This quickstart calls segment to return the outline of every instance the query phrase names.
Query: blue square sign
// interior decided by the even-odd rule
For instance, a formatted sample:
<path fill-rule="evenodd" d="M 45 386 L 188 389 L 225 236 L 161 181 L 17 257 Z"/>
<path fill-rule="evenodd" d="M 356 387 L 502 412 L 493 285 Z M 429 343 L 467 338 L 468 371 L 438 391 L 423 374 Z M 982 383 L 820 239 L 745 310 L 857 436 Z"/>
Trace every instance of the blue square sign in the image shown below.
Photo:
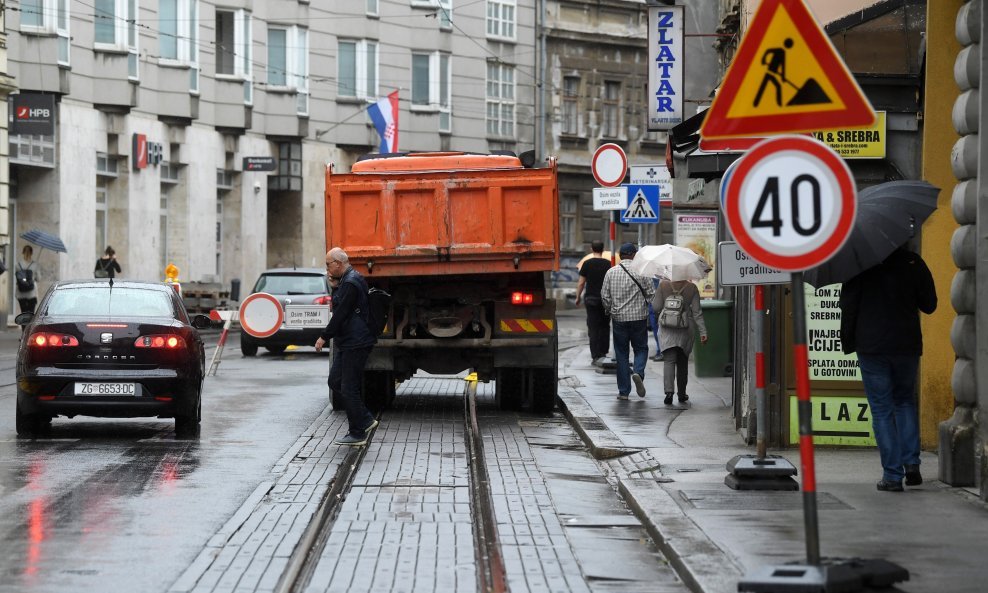
<path fill-rule="evenodd" d="M 622 212 L 620 219 L 622 223 L 658 223 L 660 217 L 659 194 L 660 187 L 656 185 L 632 185 L 627 186 L 628 198 L 628 208 Z"/>

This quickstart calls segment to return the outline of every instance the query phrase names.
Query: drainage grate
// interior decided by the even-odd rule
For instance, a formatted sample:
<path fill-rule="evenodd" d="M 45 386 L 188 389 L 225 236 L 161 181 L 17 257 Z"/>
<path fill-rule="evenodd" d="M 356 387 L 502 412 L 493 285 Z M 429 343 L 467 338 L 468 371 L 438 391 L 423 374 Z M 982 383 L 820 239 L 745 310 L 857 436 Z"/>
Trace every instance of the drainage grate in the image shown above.
<path fill-rule="evenodd" d="M 679 495 L 695 508 L 703 510 L 727 510 L 793 511 L 802 509 L 802 496 L 800 492 L 778 492 L 774 491 L 764 492 L 757 491 L 709 490 L 680 490 Z M 817 502 L 819 510 L 853 510 L 850 506 L 828 493 L 824 492 L 817 492 Z"/>
<path fill-rule="evenodd" d="M 589 417 L 574 417 L 574 421 L 580 425 L 585 430 L 608 430 L 607 426 L 597 416 Z"/>

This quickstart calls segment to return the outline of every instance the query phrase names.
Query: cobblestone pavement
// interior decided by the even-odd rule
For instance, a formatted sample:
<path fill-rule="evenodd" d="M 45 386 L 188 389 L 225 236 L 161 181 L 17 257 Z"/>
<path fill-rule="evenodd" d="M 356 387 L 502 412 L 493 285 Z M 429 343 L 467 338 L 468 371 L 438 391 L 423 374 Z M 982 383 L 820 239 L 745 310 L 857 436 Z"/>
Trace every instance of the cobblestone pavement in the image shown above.
<path fill-rule="evenodd" d="M 417 377 L 401 385 L 393 408 L 384 414 L 330 531 L 306 592 L 373 592 L 473 591 L 477 581 L 463 412 L 465 384 L 462 378 Z M 493 403 L 493 383 L 478 386 L 478 405 L 499 541 L 511 592 L 668 593 L 687 590 L 647 537 L 643 529 L 615 492 L 617 471 L 591 459 L 570 425 L 559 415 L 544 418 L 498 411 Z M 273 481 L 261 485 L 171 589 L 175 592 L 263 592 L 273 590 L 320 499 L 326 494 L 348 450 L 331 443 L 345 428 L 344 416 L 327 410 L 298 440 L 272 471 Z M 627 462 L 623 474 L 649 464 L 645 459 Z"/>

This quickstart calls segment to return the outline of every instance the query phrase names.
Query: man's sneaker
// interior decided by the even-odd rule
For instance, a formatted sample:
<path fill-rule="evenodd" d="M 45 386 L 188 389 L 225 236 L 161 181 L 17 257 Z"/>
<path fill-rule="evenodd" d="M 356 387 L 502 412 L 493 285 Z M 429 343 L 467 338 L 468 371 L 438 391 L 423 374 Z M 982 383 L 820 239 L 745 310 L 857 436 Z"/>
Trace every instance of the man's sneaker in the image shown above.
<path fill-rule="evenodd" d="M 631 377 L 636 389 L 637 395 L 643 399 L 646 395 L 646 390 L 641 376 L 636 373 L 632 373 Z"/>
<path fill-rule="evenodd" d="M 352 434 L 348 434 L 343 437 L 335 439 L 336 444 L 347 446 L 361 446 L 366 445 L 367 441 L 367 436 L 356 436 Z"/>
<path fill-rule="evenodd" d="M 923 484 L 923 479 L 920 472 L 920 468 L 918 464 L 905 465 L 905 484 L 909 486 L 917 486 Z"/>
<path fill-rule="evenodd" d="M 688 394 L 682 393 L 684 394 L 678 394 L 678 399 L 679 403 L 683 403 L 688 402 L 689 398 Z"/>
<path fill-rule="evenodd" d="M 671 392 L 667 392 L 664 399 L 664 405 L 672 405 L 673 401 L 673 393 Z"/>
<path fill-rule="evenodd" d="M 900 481 L 888 481 L 883 479 L 876 483 L 877 491 L 898 492 L 902 492 L 904 489 Z"/>
<path fill-rule="evenodd" d="M 379 425 L 379 421 L 375 418 L 370 425 L 368 427 L 364 429 L 364 432 L 367 436 L 372 431 Z"/>
<path fill-rule="evenodd" d="M 626 401 L 630 398 L 629 397 L 627 394 L 618 394 L 617 397 L 618 400 L 622 400 Z"/>
<path fill-rule="evenodd" d="M 657 353 L 651 357 L 651 360 L 657 362 L 665 360 L 663 354 L 659 353 Z"/>

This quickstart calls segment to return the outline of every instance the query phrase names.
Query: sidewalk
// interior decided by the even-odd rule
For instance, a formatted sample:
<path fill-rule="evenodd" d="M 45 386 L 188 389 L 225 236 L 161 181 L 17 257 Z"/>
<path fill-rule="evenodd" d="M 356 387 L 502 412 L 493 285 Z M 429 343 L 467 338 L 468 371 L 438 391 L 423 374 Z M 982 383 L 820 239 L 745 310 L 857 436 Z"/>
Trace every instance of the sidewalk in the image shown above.
<path fill-rule="evenodd" d="M 735 431 L 731 414 L 731 378 L 697 378 L 691 373 L 688 389 L 690 400 L 687 405 L 663 406 L 662 363 L 649 362 L 644 380 L 649 394 L 642 400 L 632 395 L 630 401 L 617 401 L 615 376 L 599 374 L 591 365 L 588 348 L 572 348 L 560 353 L 560 396 L 564 410 L 596 456 L 603 459 L 638 452 L 609 463 L 618 478 L 619 489 L 684 580 L 695 592 L 724 593 L 737 591 L 737 579 L 759 567 L 806 561 L 801 492 L 734 491 L 724 484 L 727 461 L 739 454 L 754 454 Z M 816 464 L 821 556 L 843 558 L 882 558 L 909 569 L 910 580 L 898 586 L 904 592 L 974 593 L 985 591 L 988 576 L 988 506 L 964 489 L 952 488 L 936 481 L 938 456 L 924 451 L 921 463 L 925 484 L 902 493 L 878 492 L 875 487 L 882 471 L 876 449 L 816 448 Z M 795 448 L 772 451 L 800 467 L 799 451 Z"/>

